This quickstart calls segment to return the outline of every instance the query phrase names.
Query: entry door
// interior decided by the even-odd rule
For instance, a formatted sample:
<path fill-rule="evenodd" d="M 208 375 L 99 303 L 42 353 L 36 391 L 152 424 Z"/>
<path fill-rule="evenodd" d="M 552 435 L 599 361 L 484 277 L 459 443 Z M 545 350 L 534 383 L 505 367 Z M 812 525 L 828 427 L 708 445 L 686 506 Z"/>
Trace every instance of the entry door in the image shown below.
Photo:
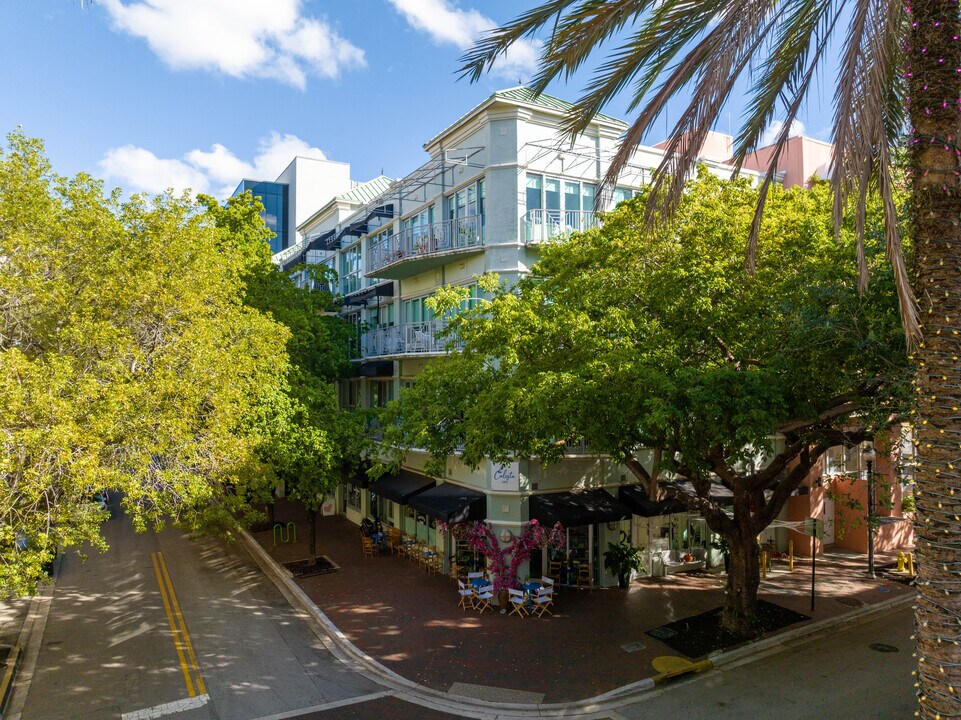
<path fill-rule="evenodd" d="M 825 496 L 824 503 L 824 511 L 823 515 L 824 529 L 824 534 L 823 541 L 824 545 L 834 544 L 835 540 L 835 502 L 831 499 Z"/>

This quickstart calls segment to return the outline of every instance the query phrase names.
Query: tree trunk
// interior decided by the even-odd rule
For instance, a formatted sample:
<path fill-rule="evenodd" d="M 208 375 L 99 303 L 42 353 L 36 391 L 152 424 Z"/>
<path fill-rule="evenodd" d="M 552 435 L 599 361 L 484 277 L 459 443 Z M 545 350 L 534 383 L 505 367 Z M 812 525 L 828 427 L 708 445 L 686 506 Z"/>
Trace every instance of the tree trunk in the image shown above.
<path fill-rule="evenodd" d="M 754 537 L 743 538 L 739 537 L 726 537 L 728 544 L 730 557 L 727 569 L 727 587 L 722 619 L 723 627 L 737 637 L 743 639 L 755 638 L 759 633 L 757 622 L 757 593 L 760 581 L 760 566 L 757 542 Z"/>
<path fill-rule="evenodd" d="M 907 49 L 907 73 L 910 95 L 912 195 L 916 266 L 915 289 L 919 300 L 924 339 L 916 354 L 918 412 L 913 426 L 917 445 L 916 549 L 919 576 L 916 615 L 920 717 L 927 719 L 961 716 L 961 648 L 956 644 L 961 607 L 961 478 L 957 460 L 961 445 L 959 359 L 961 352 L 961 227 L 959 223 L 959 154 L 961 79 L 961 49 L 957 40 L 961 33 L 958 5 L 954 0 L 921 0 L 905 5 L 911 27 Z"/>
<path fill-rule="evenodd" d="M 316 519 L 319 510 L 311 510 L 305 508 L 307 531 L 307 553 L 308 551 L 307 566 L 310 567 L 316 565 L 317 561 Z"/>
<path fill-rule="evenodd" d="M 266 503 L 265 507 L 267 518 L 267 523 L 272 527 L 276 520 L 275 517 L 275 505 L 274 501 L 270 501 Z"/>

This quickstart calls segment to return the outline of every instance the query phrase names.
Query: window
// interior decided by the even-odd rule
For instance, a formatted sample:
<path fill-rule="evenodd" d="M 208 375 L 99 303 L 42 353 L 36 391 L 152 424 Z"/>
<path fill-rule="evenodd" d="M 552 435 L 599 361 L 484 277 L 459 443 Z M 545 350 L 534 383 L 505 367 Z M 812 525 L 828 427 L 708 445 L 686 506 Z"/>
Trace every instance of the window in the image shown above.
<path fill-rule="evenodd" d="M 473 216 L 482 215 L 484 211 L 484 201 L 485 189 L 483 180 L 480 180 L 448 196 L 448 219 L 455 219 Z"/>
<path fill-rule="evenodd" d="M 384 407 L 389 401 L 393 399 L 393 384 L 391 380 L 371 380 L 369 387 L 369 407 L 373 408 L 380 407 Z"/>
<path fill-rule="evenodd" d="M 623 187 L 616 187 L 613 194 L 613 198 L 615 206 L 621 202 L 631 199 L 633 196 L 633 192 L 631 189 Z"/>
<path fill-rule="evenodd" d="M 403 322 L 408 324 L 413 323 L 425 323 L 434 320 L 434 311 L 425 305 L 424 301 L 432 296 L 428 295 L 425 296 L 404 301 L 403 306 Z"/>
<path fill-rule="evenodd" d="M 361 487 L 348 483 L 347 482 L 345 496 L 347 509 L 349 508 L 359 512 L 361 511 Z"/>
<path fill-rule="evenodd" d="M 553 178 L 545 178 L 544 185 L 544 194 L 545 208 L 548 210 L 561 210 L 560 180 Z"/>
<path fill-rule="evenodd" d="M 594 208 L 596 193 L 596 186 L 592 184 L 584 183 L 581 186 L 581 211 L 586 212 L 593 212 Z"/>
<path fill-rule="evenodd" d="M 368 311 L 368 323 L 371 328 L 380 328 L 389 327 L 394 325 L 394 304 L 383 305 L 372 308 Z"/>
<path fill-rule="evenodd" d="M 341 290 L 342 294 L 347 294 L 358 291 L 362 288 L 361 261 L 362 253 L 360 243 L 356 244 L 346 249 L 341 256 Z"/>
<path fill-rule="evenodd" d="M 543 176 L 528 174 L 526 184 L 527 206 L 528 211 L 542 208 L 542 200 L 541 196 Z"/>

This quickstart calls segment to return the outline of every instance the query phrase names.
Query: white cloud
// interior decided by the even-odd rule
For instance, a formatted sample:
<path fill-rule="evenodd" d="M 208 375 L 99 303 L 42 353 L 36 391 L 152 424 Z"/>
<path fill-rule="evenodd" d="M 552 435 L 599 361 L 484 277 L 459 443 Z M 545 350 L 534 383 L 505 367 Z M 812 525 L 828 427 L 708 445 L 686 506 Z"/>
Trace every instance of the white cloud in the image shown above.
<path fill-rule="evenodd" d="M 135 192 L 159 193 L 171 187 L 178 193 L 188 188 L 194 192 L 212 193 L 221 198 L 229 196 L 242 179 L 274 180 L 296 156 L 326 160 L 324 152 L 294 135 L 273 133 L 259 141 L 257 154 L 251 162 L 244 161 L 222 144 L 216 143 L 208 150 L 193 149 L 180 158 L 163 159 L 143 148 L 129 145 L 109 150 L 99 164 L 106 177 L 119 181 L 126 191 Z"/>
<path fill-rule="evenodd" d="M 302 89 L 306 87 L 308 75 L 336 78 L 342 70 L 365 66 L 364 52 L 342 37 L 325 21 L 303 15 L 301 11 L 302 0 L 145 0 L 127 3 L 122 0 L 99 0 L 110 16 L 115 30 L 144 39 L 159 58 L 174 70 L 191 69 L 213 70 L 238 78 L 258 77 L 275 79 Z"/>
<path fill-rule="evenodd" d="M 497 23 L 476 10 L 459 8 L 449 0 L 389 0 L 396 10 L 402 14 L 410 26 L 429 35 L 436 43 L 453 45 L 462 50 L 466 50 L 485 32 L 497 27 Z M 528 78 L 535 73 L 540 43 L 521 39 L 514 43 L 506 55 L 499 59 L 492 68 L 492 73 L 513 79 Z"/>
<path fill-rule="evenodd" d="M 774 120 L 768 127 L 762 135 L 759 142 L 759 147 L 765 147 L 776 142 L 784 127 L 783 121 L 779 120 Z M 791 124 L 788 137 L 793 137 L 805 134 L 805 126 L 800 120 L 794 119 Z"/>

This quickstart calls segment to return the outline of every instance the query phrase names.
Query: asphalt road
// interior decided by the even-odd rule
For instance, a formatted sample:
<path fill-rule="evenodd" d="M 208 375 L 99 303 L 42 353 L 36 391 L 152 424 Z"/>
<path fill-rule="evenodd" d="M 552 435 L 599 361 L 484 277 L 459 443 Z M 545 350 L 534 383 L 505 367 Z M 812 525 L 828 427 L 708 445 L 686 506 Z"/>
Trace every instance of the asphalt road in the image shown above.
<path fill-rule="evenodd" d="M 176 530 L 137 535 L 127 519 L 117 515 L 106 524 L 105 533 L 111 549 L 105 555 L 93 551 L 85 563 L 75 554 L 65 555 L 21 717 L 30 720 L 159 717 L 178 707 L 177 717 L 186 720 L 213 718 L 245 720 L 309 708 L 321 708 L 378 692 L 379 688 L 334 660 L 308 626 L 241 548 L 210 540 L 191 541 Z"/>

